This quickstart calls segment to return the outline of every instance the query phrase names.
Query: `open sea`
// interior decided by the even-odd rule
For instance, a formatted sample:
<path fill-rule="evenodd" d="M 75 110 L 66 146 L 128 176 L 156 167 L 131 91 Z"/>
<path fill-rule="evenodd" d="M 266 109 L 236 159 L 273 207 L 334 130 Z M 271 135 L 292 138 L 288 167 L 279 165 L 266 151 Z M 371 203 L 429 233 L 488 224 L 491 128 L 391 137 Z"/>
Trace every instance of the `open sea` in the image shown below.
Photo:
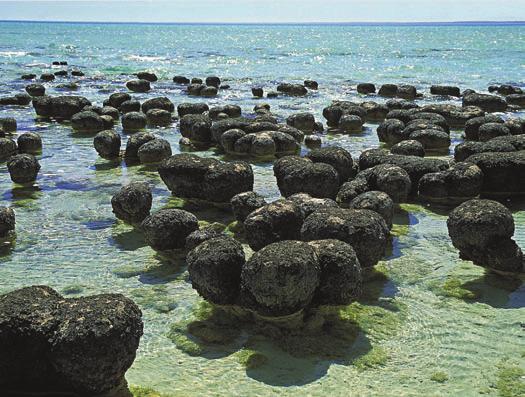
<path fill-rule="evenodd" d="M 375 283 L 376 297 L 359 303 L 361 332 L 334 357 L 318 354 L 319 349 L 305 349 L 313 340 L 296 336 L 297 349 L 285 348 L 271 339 L 253 338 L 243 329 L 232 343 L 193 351 L 169 331 L 194 319 L 203 301 L 191 286 L 185 266 L 159 257 L 133 228 L 115 220 L 109 199 L 122 185 L 134 181 L 148 181 L 154 188 L 153 210 L 177 204 L 153 167 L 110 162 L 98 157 L 91 138 L 75 135 L 69 125 L 38 121 L 31 107 L 0 107 L 0 117 L 16 117 L 19 133 L 37 131 L 43 138 L 43 152 L 38 158 L 42 167 L 35 187 L 24 187 L 12 184 L 5 163 L 0 164 L 0 206 L 13 206 L 17 217 L 16 240 L 0 246 L 0 293 L 35 284 L 47 284 L 68 297 L 117 291 L 133 299 L 143 310 L 145 330 L 135 363 L 126 375 L 130 385 L 151 388 L 166 396 L 514 396 L 525 396 L 525 288 L 523 278 L 503 279 L 459 259 L 446 230 L 447 209 L 425 206 L 415 203 L 402 205 L 395 218 L 394 237 L 388 256 L 378 265 L 385 277 Z M 150 93 L 132 95 L 140 100 L 167 95 L 174 103 L 206 101 L 209 105 L 238 104 L 247 114 L 261 101 L 270 103 L 274 114 L 284 119 L 292 113 L 307 111 L 323 122 L 322 109 L 335 99 L 366 100 L 354 90 L 358 82 L 413 84 L 426 95 L 431 84 L 450 84 L 485 92 L 490 84 L 508 83 L 525 88 L 525 23 L 503 24 L 376 25 L 213 25 L 45 23 L 0 22 L 0 97 L 23 91 L 27 82 L 19 79 L 22 74 L 52 72 L 64 67 L 50 67 L 52 61 L 67 60 L 69 70 L 80 69 L 87 75 L 78 79 L 79 90 L 71 92 L 55 88 L 65 77 L 46 84 L 47 94 L 83 95 L 99 106 L 113 92 L 124 91 L 131 74 L 147 69 L 160 76 Z M 191 98 L 172 82 L 173 75 L 192 77 L 218 76 L 232 88 L 211 99 Z M 301 82 L 307 78 L 319 81 L 319 90 L 301 98 L 253 99 L 250 89 L 253 85 L 273 89 L 280 82 Z M 346 147 L 356 159 L 364 149 L 380 146 L 376 133 L 377 124 L 367 124 L 362 134 L 323 136 L 325 144 Z M 270 200 L 280 197 L 270 162 L 254 162 L 255 190 Z M 525 202 L 509 202 L 516 224 L 515 240 L 525 248 Z M 242 358 L 244 342 L 267 358 L 263 365 L 245 368 Z M 177 125 L 150 130 L 171 142 L 173 153 L 180 152 Z M 198 219 L 229 224 L 234 220 L 232 214 L 210 211 L 196 212 Z M 452 130 L 453 146 L 461 141 L 461 130 Z M 197 153 L 203 156 L 222 157 L 211 150 Z M 435 100 L 427 94 L 418 104 L 430 103 Z M 330 338 L 316 342 L 331 345 Z M 512 117 L 525 117 L 525 112 L 517 113 Z M 332 342 L 341 350 L 341 340 Z"/>

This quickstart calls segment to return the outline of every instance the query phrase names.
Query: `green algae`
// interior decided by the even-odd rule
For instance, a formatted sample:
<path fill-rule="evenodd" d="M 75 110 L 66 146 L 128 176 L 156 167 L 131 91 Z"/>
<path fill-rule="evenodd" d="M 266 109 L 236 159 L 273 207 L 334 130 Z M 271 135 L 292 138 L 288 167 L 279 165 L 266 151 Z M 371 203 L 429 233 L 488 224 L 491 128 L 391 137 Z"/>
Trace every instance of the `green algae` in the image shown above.
<path fill-rule="evenodd" d="M 388 355 L 385 349 L 378 347 L 373 347 L 370 351 L 353 361 L 353 365 L 360 371 L 364 371 L 368 369 L 381 367 L 385 365 L 388 359 Z"/>
<path fill-rule="evenodd" d="M 84 290 L 84 286 L 80 285 L 71 285 L 65 287 L 61 290 L 62 294 L 67 295 L 72 295 L 81 294 Z"/>
<path fill-rule="evenodd" d="M 449 378 L 448 374 L 446 372 L 440 371 L 436 371 L 438 372 L 434 372 L 431 376 L 430 379 L 435 382 L 442 383 L 446 382 Z"/>
<path fill-rule="evenodd" d="M 169 313 L 177 307 L 177 303 L 175 299 L 170 296 L 169 291 L 166 285 L 156 285 L 152 286 L 143 286 L 139 288 L 131 289 L 130 294 L 134 300 L 144 307 L 152 309 L 159 313 Z"/>
<path fill-rule="evenodd" d="M 434 282 L 430 284 L 430 288 L 436 295 L 445 297 L 454 298 L 465 300 L 473 300 L 479 297 L 479 293 L 465 288 L 463 283 L 460 279 L 451 276 L 446 279 L 444 283 Z"/>
<path fill-rule="evenodd" d="M 235 352 L 235 356 L 237 360 L 244 368 L 249 369 L 254 369 L 258 368 L 262 366 L 268 362 L 268 357 L 262 353 L 249 349 L 244 348 L 236 353 Z"/>
<path fill-rule="evenodd" d="M 130 393 L 131 392 L 132 397 L 170 397 L 170 395 L 162 393 L 159 392 L 151 388 L 133 385 L 129 386 L 129 388 Z"/>
<path fill-rule="evenodd" d="M 496 387 L 500 396 L 503 397 L 520 397 L 525 396 L 525 369 L 521 366 L 502 362 L 498 367 Z"/>

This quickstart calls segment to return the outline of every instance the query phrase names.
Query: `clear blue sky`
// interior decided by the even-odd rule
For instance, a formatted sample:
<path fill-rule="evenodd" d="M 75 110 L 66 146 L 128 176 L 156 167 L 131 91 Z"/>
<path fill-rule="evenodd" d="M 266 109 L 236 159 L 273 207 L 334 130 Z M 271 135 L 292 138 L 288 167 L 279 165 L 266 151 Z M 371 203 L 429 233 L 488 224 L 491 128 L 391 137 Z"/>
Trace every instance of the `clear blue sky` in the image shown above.
<path fill-rule="evenodd" d="M 192 22 L 377 22 L 393 21 L 397 22 L 470 21 L 474 20 L 509 21 L 525 21 L 525 0 L 223 0 L 146 0 L 136 1 L 114 0 L 96 0 L 92 1 L 74 0 L 51 1 L 39 0 L 0 1 L 0 20 L 50 20 L 73 21 Z"/>

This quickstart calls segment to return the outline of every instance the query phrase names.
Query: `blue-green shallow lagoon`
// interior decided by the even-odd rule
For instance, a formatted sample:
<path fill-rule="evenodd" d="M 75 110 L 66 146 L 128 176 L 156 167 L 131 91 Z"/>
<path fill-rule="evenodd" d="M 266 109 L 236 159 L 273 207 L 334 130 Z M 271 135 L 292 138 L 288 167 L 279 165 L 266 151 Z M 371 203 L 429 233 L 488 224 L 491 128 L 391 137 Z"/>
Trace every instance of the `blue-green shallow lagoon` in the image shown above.
<path fill-rule="evenodd" d="M 13 206 L 17 215 L 17 240 L 0 248 L 0 293 L 33 284 L 46 284 L 69 296 L 119 291 L 135 300 L 144 312 L 145 332 L 134 366 L 126 374 L 130 384 L 150 387 L 168 395 L 185 396 L 261 395 L 406 396 L 519 396 L 524 394 L 525 348 L 525 289 L 522 279 L 507 280 L 488 275 L 470 263 L 459 260 L 447 234 L 445 209 L 406 204 L 396 217 L 392 253 L 378 267 L 388 278 L 374 285 L 380 295 L 359 304 L 364 314 L 361 334 L 346 346 L 348 360 L 334 359 L 282 349 L 280 345 L 264 338 L 254 344 L 268 359 L 261 367 L 246 370 L 235 347 L 247 338 L 245 329 L 233 345 L 190 356 L 167 337 L 172 325 L 192 320 L 202 301 L 191 287 L 184 263 L 170 262 L 158 257 L 132 228 L 115 221 L 109 200 L 122 184 L 142 179 L 154 186 L 154 209 L 176 204 L 154 169 L 105 161 L 97 157 L 90 137 L 76 136 L 68 125 L 36 121 L 32 108 L 0 108 L 0 117 L 14 116 L 19 124 L 18 133 L 37 130 L 43 137 L 44 150 L 39 159 L 42 166 L 36 186 L 29 188 L 12 184 L 4 164 L 0 164 L 0 204 Z M 155 71 L 161 77 L 150 93 L 134 95 L 141 100 L 156 96 L 167 96 L 176 104 L 193 100 L 170 82 L 173 75 L 201 77 L 217 73 L 233 88 L 206 102 L 213 104 L 234 103 L 248 113 L 258 101 L 251 98 L 250 87 L 259 84 L 271 89 L 280 81 L 318 80 L 321 90 L 306 97 L 269 100 L 273 112 L 282 118 L 297 111 L 311 111 L 322 121 L 322 109 L 333 99 L 359 99 L 350 87 L 360 81 L 412 83 L 425 93 L 432 83 L 448 83 L 484 91 L 490 83 L 510 83 L 525 87 L 525 25 L 499 26 L 326 26 L 304 25 L 291 26 L 67 24 L 1 22 L 0 27 L 0 96 L 21 91 L 26 83 L 18 79 L 21 74 L 47 72 L 52 60 L 67 60 L 71 67 L 87 72 L 76 92 L 99 104 L 113 91 L 121 90 L 130 73 L 145 70 Z M 377 125 L 369 124 L 362 135 L 324 137 L 326 144 L 342 145 L 356 157 L 363 149 L 379 145 L 375 131 Z M 274 200 L 279 195 L 270 163 L 256 163 L 255 190 Z M 525 248 L 525 202 L 512 202 L 518 243 Z M 170 141 L 174 152 L 178 152 L 179 131 L 175 127 L 152 130 Z M 196 213 L 201 220 L 231 222 L 231 215 L 210 212 Z M 46 84 L 49 94 L 64 93 L 54 88 L 62 79 Z M 461 131 L 453 131 L 454 145 L 460 141 Z M 435 100 L 426 96 L 419 104 Z M 215 156 L 211 150 L 200 155 Z"/>

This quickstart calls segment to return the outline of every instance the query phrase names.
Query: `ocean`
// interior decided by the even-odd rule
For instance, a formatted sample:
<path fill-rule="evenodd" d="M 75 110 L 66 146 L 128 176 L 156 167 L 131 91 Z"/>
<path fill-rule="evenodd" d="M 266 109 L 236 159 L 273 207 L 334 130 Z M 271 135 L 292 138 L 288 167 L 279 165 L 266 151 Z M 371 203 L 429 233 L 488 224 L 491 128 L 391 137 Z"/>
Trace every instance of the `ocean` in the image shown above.
<path fill-rule="evenodd" d="M 352 310 L 361 332 L 346 344 L 334 340 L 339 352 L 332 357 L 304 348 L 316 343 L 332 344 L 330 339 L 313 340 L 300 335 L 291 336 L 298 348 L 286 348 L 272 340 L 241 331 L 231 343 L 196 349 L 194 341 L 172 335 L 201 314 L 203 301 L 192 288 L 184 264 L 159 257 L 133 228 L 116 221 L 110 205 L 111 196 L 126 182 L 142 180 L 153 185 L 153 209 L 178 206 L 153 167 L 105 161 L 96 155 L 92 139 L 73 134 L 70 125 L 38 121 L 32 108 L 0 108 L 0 117 L 16 117 L 19 132 L 34 131 L 42 135 L 44 149 L 38 158 L 42 167 L 35 187 L 14 186 L 4 164 L 0 164 L 0 205 L 14 206 L 17 218 L 16 240 L 0 247 L 0 293 L 35 284 L 49 285 L 68 297 L 117 291 L 133 299 L 143 310 L 145 330 L 135 363 L 127 374 L 128 384 L 154 389 L 169 396 L 245 396 L 249 395 L 332 396 L 512 396 L 523 391 L 523 374 L 525 366 L 525 287 L 522 279 L 501 279 L 459 259 L 446 230 L 447 210 L 413 203 L 404 205 L 396 214 L 392 247 L 379 268 L 383 276 L 369 284 L 375 299 L 357 303 Z M 50 94 L 83 95 L 99 106 L 112 92 L 126 90 L 124 85 L 132 73 L 148 70 L 160 76 L 150 93 L 132 95 L 140 100 L 165 95 L 175 103 L 205 101 L 189 97 L 170 80 L 176 75 L 191 77 L 219 76 L 231 88 L 206 101 L 210 105 L 237 104 L 247 113 L 264 100 L 280 118 L 307 110 L 323 123 L 322 109 L 335 99 L 359 100 L 354 86 L 360 82 L 413 84 L 426 95 L 431 84 L 450 84 L 486 92 L 488 85 L 508 83 L 525 88 L 525 24 L 400 24 L 268 25 L 48 23 L 0 22 L 0 97 L 23 91 L 27 82 L 20 79 L 21 74 L 53 72 L 65 67 L 50 67 L 52 61 L 67 61 L 69 70 L 84 70 L 77 92 L 56 89 L 61 79 L 45 84 Z M 301 82 L 306 79 L 319 81 L 319 90 L 305 97 L 254 100 L 250 88 L 257 85 L 271 91 L 280 82 Z M 323 137 L 325 144 L 344 146 L 356 159 L 364 149 L 380 146 L 376 132 L 377 124 L 366 124 L 364 133 L 347 135 L 331 134 Z M 271 200 L 280 197 L 270 162 L 254 162 L 255 190 Z M 512 201 L 516 242 L 525 248 L 525 205 Z M 179 153 L 180 132 L 174 127 L 150 129 L 170 142 L 174 153 Z M 231 214 L 205 211 L 196 214 L 202 220 L 227 224 L 233 221 Z M 246 367 L 242 357 L 249 348 L 265 356 L 263 365 Z M 451 131 L 453 146 L 462 141 L 460 129 Z M 221 158 L 221 154 L 208 150 L 196 154 Z M 432 103 L 435 99 L 427 95 L 417 103 Z M 525 117 L 525 112 L 518 112 L 513 117 Z"/>

